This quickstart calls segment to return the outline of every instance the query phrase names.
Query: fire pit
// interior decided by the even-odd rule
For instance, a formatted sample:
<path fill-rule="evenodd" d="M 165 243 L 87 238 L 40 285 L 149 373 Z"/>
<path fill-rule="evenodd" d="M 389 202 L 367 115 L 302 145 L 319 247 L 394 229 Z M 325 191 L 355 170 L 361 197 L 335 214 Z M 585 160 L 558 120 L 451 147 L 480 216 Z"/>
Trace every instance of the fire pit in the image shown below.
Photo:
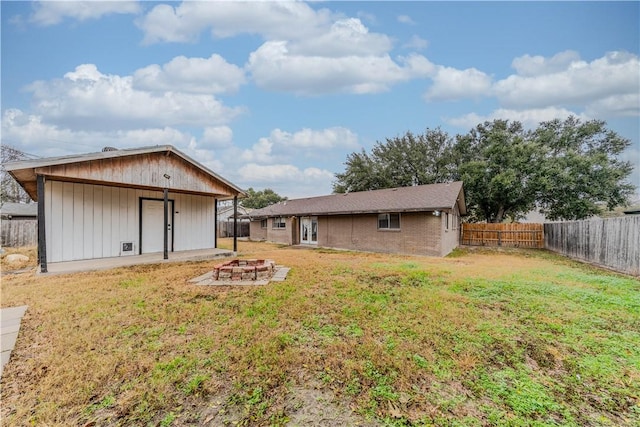
<path fill-rule="evenodd" d="M 276 265 L 274 261 L 270 260 L 251 259 L 247 260 L 242 260 L 236 259 L 214 266 L 212 280 L 228 281 L 269 280 L 274 273 Z"/>

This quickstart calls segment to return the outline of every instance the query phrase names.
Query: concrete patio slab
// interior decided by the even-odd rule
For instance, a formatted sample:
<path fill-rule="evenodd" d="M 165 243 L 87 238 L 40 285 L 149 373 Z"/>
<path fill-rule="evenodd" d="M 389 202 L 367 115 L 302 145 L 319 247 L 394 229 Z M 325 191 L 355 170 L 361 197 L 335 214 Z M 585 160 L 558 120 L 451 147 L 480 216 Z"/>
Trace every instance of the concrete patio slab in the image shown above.
<path fill-rule="evenodd" d="M 27 305 L 23 306 L 0 309 L 0 327 L 1 331 L 0 338 L 1 355 L 0 376 L 1 377 L 4 367 L 10 358 L 11 352 L 14 348 L 19 332 L 21 320 L 28 307 Z"/>
<path fill-rule="evenodd" d="M 169 253 L 167 261 L 163 259 L 163 253 L 156 253 L 96 259 L 51 263 L 48 264 L 48 272 L 38 274 L 62 274 L 91 271 L 102 270 L 144 264 L 169 263 L 174 262 L 197 261 L 231 257 L 237 255 L 233 251 L 222 249 L 205 249 L 201 250 L 197 250 L 173 252 Z"/>

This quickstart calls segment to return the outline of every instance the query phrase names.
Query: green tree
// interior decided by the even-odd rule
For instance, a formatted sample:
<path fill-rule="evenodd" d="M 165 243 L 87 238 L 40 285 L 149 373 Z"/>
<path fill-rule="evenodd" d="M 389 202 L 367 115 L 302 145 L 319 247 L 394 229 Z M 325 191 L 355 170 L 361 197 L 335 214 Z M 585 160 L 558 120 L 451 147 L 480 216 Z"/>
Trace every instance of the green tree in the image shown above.
<path fill-rule="evenodd" d="M 256 191 L 252 188 L 249 188 L 246 192 L 248 196 L 240 201 L 243 207 L 247 208 L 258 209 L 262 208 L 281 201 L 287 200 L 287 198 L 281 196 L 271 189 L 267 188 L 261 191 Z"/>
<path fill-rule="evenodd" d="M 424 134 L 416 135 L 408 132 L 402 136 L 388 139 L 384 143 L 378 142 L 374 146 L 370 155 L 363 151 L 348 155 L 345 172 L 336 174 L 336 182 L 334 182 L 334 192 L 339 193 L 426 184 L 445 181 L 450 179 L 451 151 L 453 144 L 453 139 L 445 132 L 440 129 L 427 129 Z"/>
<path fill-rule="evenodd" d="M 631 142 L 608 129 L 605 122 L 596 120 L 584 122 L 571 117 L 563 121 L 557 120 L 542 123 L 534 130 L 525 130 L 519 121 L 496 120 L 478 125 L 467 133 L 453 139 L 440 129 L 428 130 L 422 135 L 407 134 L 375 144 L 370 154 L 364 151 L 348 155 L 345 172 L 336 174 L 335 192 L 358 191 L 463 180 L 470 221 L 500 222 L 506 219 L 516 220 L 536 207 L 550 219 L 583 219 L 600 212 L 602 204 L 610 209 L 625 204 L 635 188 L 627 180 L 632 170 L 631 163 L 620 161 L 618 157 Z"/>
<path fill-rule="evenodd" d="M 524 130 L 521 123 L 496 120 L 478 125 L 467 134 L 458 137 L 453 151 L 454 173 L 455 180 L 463 180 L 470 220 L 493 222 L 501 222 L 505 219 L 517 220 L 535 207 L 536 198 L 538 165 L 542 157 L 542 150 L 529 139 L 529 133 Z"/>
<path fill-rule="evenodd" d="M 626 205 L 630 196 L 634 194 L 635 187 L 627 180 L 633 169 L 631 162 L 621 161 L 618 157 L 630 144 L 630 140 L 620 137 L 617 133 L 607 129 L 605 121 L 593 120 L 583 123 L 575 117 L 570 117 L 564 121 L 556 120 L 541 123 L 532 136 L 534 142 L 545 150 L 543 160 L 539 165 L 538 191 L 537 202 L 542 212 L 551 220 L 572 220 L 583 219 L 600 213 L 604 206 L 611 211 L 617 206 Z"/>

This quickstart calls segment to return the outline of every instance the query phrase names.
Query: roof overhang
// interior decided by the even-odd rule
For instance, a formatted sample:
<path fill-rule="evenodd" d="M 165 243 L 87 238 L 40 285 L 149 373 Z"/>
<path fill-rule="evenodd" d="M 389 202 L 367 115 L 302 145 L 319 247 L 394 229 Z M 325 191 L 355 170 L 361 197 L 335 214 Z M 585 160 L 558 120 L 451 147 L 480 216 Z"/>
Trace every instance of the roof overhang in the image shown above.
<path fill-rule="evenodd" d="M 156 190 L 169 187 L 172 192 L 213 196 L 222 199 L 231 199 L 236 196 L 241 198 L 247 196 L 244 191 L 232 183 L 170 145 L 108 151 L 81 155 L 74 155 L 5 163 L 5 168 L 25 190 L 33 200 L 37 200 L 36 182 L 38 174 L 54 180 L 150 190 Z M 114 164 L 122 164 L 121 160 L 136 163 L 134 159 L 146 156 L 162 156 L 162 155 L 176 159 L 195 171 L 194 178 L 200 177 L 217 184 L 220 189 L 214 190 L 215 185 L 207 187 L 195 178 L 191 188 L 188 183 L 180 186 L 171 186 L 168 180 L 160 174 L 150 175 L 145 180 L 143 176 L 132 176 L 127 180 L 120 180 L 115 176 L 106 178 L 91 173 L 91 168 L 98 170 L 102 164 L 106 168 Z"/>

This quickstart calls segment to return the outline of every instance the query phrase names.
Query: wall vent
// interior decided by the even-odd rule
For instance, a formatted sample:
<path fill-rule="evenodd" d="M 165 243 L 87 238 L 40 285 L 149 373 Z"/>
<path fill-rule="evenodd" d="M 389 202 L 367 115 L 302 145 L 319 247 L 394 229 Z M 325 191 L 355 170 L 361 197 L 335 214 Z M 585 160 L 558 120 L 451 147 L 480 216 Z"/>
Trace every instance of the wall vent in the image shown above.
<path fill-rule="evenodd" d="M 127 242 L 121 242 L 121 246 L 120 255 L 122 256 L 129 255 L 133 255 L 134 253 L 134 243 L 130 241 L 125 241 Z"/>

